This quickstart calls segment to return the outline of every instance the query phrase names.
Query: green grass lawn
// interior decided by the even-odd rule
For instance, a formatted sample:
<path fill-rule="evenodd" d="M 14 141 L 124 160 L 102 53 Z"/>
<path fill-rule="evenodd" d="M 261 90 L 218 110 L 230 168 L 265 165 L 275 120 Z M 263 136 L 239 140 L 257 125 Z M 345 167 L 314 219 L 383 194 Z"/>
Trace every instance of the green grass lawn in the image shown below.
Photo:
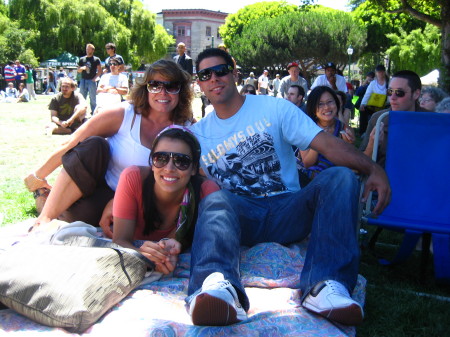
<path fill-rule="evenodd" d="M 417 251 L 403 266 L 385 267 L 378 264 L 376 258 L 367 249 L 363 249 L 360 269 L 360 273 L 368 280 L 364 323 L 356 329 L 358 336 L 385 336 L 389 337 L 420 336 L 450 336 L 450 286 L 436 286 L 433 277 L 433 269 L 431 259 L 425 283 L 419 283 L 420 255 Z M 18 104 L 0 103 L 0 226 L 11 224 L 36 216 L 33 196 L 23 185 L 23 178 L 41 164 L 56 147 L 66 140 L 68 136 L 44 136 L 44 125 L 50 121 L 47 106 L 51 96 L 39 95 L 38 101 Z M 392 258 L 401 239 L 401 234 L 385 231 L 381 236 L 376 251 Z M 193 108 L 198 119 L 201 103 L 197 99 Z M 58 170 L 49 177 L 50 184 L 55 178 Z M 440 300 L 429 296 L 427 294 L 444 297 Z M 374 230 L 368 227 L 369 233 Z"/>

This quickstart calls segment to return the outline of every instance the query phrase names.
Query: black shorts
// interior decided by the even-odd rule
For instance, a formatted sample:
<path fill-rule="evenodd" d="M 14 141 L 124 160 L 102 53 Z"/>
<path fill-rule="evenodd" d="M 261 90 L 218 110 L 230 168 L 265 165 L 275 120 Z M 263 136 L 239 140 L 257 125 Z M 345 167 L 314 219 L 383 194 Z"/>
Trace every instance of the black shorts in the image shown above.
<path fill-rule="evenodd" d="M 105 138 L 94 136 L 86 139 L 70 150 L 62 157 L 62 163 L 65 170 L 82 192 L 83 196 L 57 218 L 68 222 L 79 221 L 83 221 L 94 226 L 98 226 L 105 206 L 114 196 L 114 192 L 107 184 L 105 178 L 106 171 L 111 157 L 109 145 Z"/>

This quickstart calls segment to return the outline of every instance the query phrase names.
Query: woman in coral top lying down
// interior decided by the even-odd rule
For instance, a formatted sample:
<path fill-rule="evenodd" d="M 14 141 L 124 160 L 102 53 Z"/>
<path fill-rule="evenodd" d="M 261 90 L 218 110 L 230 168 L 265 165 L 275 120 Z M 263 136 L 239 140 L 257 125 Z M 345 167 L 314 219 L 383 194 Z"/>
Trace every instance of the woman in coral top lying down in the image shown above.
<path fill-rule="evenodd" d="M 150 158 L 150 167 L 131 166 L 124 170 L 120 177 L 114 200 L 113 211 L 114 220 L 113 231 L 113 241 L 122 246 L 135 249 L 155 263 L 157 271 L 167 274 L 174 270 L 178 254 L 191 244 L 198 212 L 198 204 L 203 197 L 220 189 L 215 183 L 199 175 L 200 146 L 194 135 L 187 129 L 181 126 L 172 125 L 163 130 L 155 139 Z"/>

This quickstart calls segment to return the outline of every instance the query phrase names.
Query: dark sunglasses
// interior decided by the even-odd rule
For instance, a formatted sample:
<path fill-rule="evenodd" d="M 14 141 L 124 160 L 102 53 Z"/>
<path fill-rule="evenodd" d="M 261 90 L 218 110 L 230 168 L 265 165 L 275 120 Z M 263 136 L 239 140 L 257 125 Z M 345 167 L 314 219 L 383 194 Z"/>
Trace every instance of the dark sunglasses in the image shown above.
<path fill-rule="evenodd" d="M 179 93 L 181 89 L 181 85 L 179 82 L 163 81 L 156 81 L 152 80 L 147 83 L 147 89 L 149 93 L 154 93 L 154 94 L 162 92 L 163 87 L 167 93 L 170 94 L 177 94 Z"/>
<path fill-rule="evenodd" d="M 392 96 L 394 92 L 396 96 L 402 98 L 400 97 L 404 97 L 406 94 L 406 92 L 404 90 L 400 89 L 388 89 L 387 92 L 387 96 Z"/>
<path fill-rule="evenodd" d="M 110 63 L 110 66 L 118 66 L 118 63 Z"/>
<path fill-rule="evenodd" d="M 191 157 L 185 154 L 170 152 L 156 152 L 151 154 L 152 165 L 158 168 L 162 168 L 166 166 L 169 162 L 172 157 L 174 166 L 178 169 L 182 171 L 187 170 L 190 166 L 192 162 Z"/>
<path fill-rule="evenodd" d="M 256 95 L 256 91 L 252 90 L 246 90 L 245 93 L 249 93 L 255 95 Z"/>
<path fill-rule="evenodd" d="M 206 81 L 210 79 L 213 73 L 218 77 L 222 77 L 230 73 L 233 69 L 233 67 L 229 65 L 225 64 L 221 64 L 212 67 L 203 69 L 201 70 L 197 73 L 199 81 Z"/>

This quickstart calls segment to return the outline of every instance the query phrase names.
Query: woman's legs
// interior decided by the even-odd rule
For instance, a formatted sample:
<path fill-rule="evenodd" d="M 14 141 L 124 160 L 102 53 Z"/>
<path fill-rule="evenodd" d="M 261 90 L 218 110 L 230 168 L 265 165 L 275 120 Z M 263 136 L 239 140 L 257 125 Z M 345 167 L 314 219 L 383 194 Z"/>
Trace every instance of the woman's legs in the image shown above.
<path fill-rule="evenodd" d="M 68 208 L 76 201 L 82 197 L 82 192 L 71 178 L 64 169 L 62 169 L 55 182 L 42 211 L 37 220 L 37 224 L 46 223 L 57 218 L 64 211 Z"/>
<path fill-rule="evenodd" d="M 88 138 L 66 153 L 62 158 L 63 168 L 58 176 L 45 204 L 40 215 L 37 220 L 37 225 L 41 223 L 45 223 L 60 217 L 61 214 L 70 208 L 76 202 L 82 198 L 83 209 L 78 207 L 73 208 L 77 214 L 70 213 L 72 221 L 84 219 L 84 213 L 88 213 L 89 208 L 93 208 L 95 214 L 102 214 L 104 205 L 102 201 L 99 204 L 97 201 L 105 199 L 106 203 L 113 197 L 114 193 L 107 185 L 104 178 L 110 158 L 110 151 L 108 142 L 102 137 L 93 136 Z M 97 216 L 93 218 L 89 217 L 89 223 L 93 225 L 98 225 Z M 69 218 L 63 217 L 64 221 Z"/>

